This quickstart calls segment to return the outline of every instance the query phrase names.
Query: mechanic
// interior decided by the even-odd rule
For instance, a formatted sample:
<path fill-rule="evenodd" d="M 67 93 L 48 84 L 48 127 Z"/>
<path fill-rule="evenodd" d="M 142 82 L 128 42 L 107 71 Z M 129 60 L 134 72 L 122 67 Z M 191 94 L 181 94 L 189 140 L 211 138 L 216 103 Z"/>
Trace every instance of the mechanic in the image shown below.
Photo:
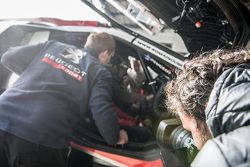
<path fill-rule="evenodd" d="M 218 166 L 222 167 L 235 166 L 249 166 L 250 156 L 250 148 L 249 144 L 250 134 L 250 100 L 250 50 L 244 49 L 233 50 L 217 50 L 204 53 L 197 57 L 187 62 L 183 66 L 183 71 L 178 74 L 177 77 L 166 86 L 165 90 L 167 97 L 166 104 L 170 110 L 180 118 L 184 128 L 191 132 L 196 144 L 200 151 L 190 166 L 205 167 Z"/>
<path fill-rule="evenodd" d="M 104 66 L 109 62 L 115 51 L 115 41 L 111 35 L 101 33 L 91 33 L 88 37 L 83 49 L 79 49 L 74 46 L 55 41 L 49 41 L 38 44 L 11 48 L 1 56 L 1 63 L 10 70 L 20 75 L 20 78 L 8 89 L 0 96 L 0 162 L 1 166 L 32 166 L 59 167 L 66 166 L 66 160 L 68 152 L 69 142 L 76 135 L 72 135 L 79 129 L 85 129 L 80 125 L 85 119 L 86 113 L 91 113 L 94 122 L 100 133 L 109 145 L 124 144 L 128 142 L 128 137 L 126 131 L 120 129 L 116 116 L 112 108 L 112 76 L 109 70 Z"/>

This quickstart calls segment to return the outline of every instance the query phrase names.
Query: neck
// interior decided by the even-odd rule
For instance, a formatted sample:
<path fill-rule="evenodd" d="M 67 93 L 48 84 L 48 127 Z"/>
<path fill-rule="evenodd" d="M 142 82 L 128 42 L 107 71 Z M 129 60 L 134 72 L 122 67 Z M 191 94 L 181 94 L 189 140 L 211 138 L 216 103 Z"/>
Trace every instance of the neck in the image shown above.
<path fill-rule="evenodd" d="M 92 49 L 90 48 L 86 48 L 85 46 L 84 51 L 86 51 L 92 56 L 98 58 L 98 54 Z"/>

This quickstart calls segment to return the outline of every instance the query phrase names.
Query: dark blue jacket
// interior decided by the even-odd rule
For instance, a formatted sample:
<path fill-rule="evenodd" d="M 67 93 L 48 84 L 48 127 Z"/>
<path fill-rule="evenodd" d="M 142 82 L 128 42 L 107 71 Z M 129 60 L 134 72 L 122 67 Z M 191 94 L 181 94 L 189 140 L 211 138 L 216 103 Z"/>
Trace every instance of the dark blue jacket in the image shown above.
<path fill-rule="evenodd" d="M 214 138 L 206 143 L 197 156 L 191 166 L 194 167 L 211 167 L 215 166 L 222 167 L 234 167 L 238 166 L 243 167 L 250 167 L 250 64 L 242 64 L 230 69 L 224 72 L 217 80 L 214 87 L 207 105 L 206 112 L 207 123 L 211 131 Z"/>
<path fill-rule="evenodd" d="M 97 55 L 88 49 L 79 49 L 73 46 L 53 41 L 49 41 L 40 44 L 22 47 L 18 47 L 10 48 L 6 53 L 2 55 L 1 63 L 10 70 L 20 75 L 20 78 L 8 89 L 0 96 L 0 129 L 32 142 L 55 148 L 64 148 L 68 146 L 68 142 L 71 138 L 76 130 L 85 127 L 79 126 L 89 111 L 99 131 L 108 144 L 116 144 L 119 137 L 119 128 L 116 117 L 112 109 L 112 77 L 109 71 L 102 65 L 98 61 Z"/>

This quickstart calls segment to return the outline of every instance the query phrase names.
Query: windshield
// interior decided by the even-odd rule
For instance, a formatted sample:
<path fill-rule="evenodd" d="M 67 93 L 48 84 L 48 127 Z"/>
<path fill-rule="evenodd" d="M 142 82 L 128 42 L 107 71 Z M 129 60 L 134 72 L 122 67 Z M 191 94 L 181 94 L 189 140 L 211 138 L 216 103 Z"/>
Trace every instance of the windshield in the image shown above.
<path fill-rule="evenodd" d="M 135 0 L 82 0 L 87 1 L 100 11 L 120 24 L 128 28 L 133 31 L 142 35 L 173 50 L 183 55 L 185 55 L 188 53 L 186 48 L 181 37 L 172 29 L 160 18 L 154 16 L 148 8 L 139 1 Z"/>

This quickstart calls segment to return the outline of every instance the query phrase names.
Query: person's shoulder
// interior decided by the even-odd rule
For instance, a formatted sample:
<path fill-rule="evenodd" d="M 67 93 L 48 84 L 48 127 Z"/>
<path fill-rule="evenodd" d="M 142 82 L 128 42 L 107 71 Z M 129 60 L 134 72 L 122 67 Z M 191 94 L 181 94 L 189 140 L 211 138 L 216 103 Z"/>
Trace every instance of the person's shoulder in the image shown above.
<path fill-rule="evenodd" d="M 237 81 L 238 79 L 239 74 L 240 76 L 244 76 L 241 74 L 247 72 L 245 71 L 250 71 L 250 63 L 242 63 L 244 64 L 239 64 L 231 68 L 229 68 L 222 73 L 218 78 L 216 82 L 224 82 L 225 80 L 230 81 L 235 81 L 231 79 L 227 79 L 230 78 L 236 78 Z M 238 77 L 235 77 L 236 76 Z"/>
<path fill-rule="evenodd" d="M 105 66 L 99 63 L 98 62 L 97 66 L 99 73 L 100 79 L 103 79 L 112 81 L 113 78 L 112 75 L 111 71 Z"/>
<path fill-rule="evenodd" d="M 250 79 L 250 64 L 248 63 L 243 63 L 245 64 L 240 64 L 235 66 L 231 68 L 226 69 L 218 78 L 215 83 L 214 86 L 213 92 L 211 94 L 215 96 L 215 97 L 219 95 L 221 92 L 225 92 L 228 93 L 228 91 L 224 91 L 224 90 L 228 90 L 229 88 L 231 89 L 235 87 L 231 85 L 237 85 L 237 83 L 245 83 L 243 82 L 249 83 Z"/>
<path fill-rule="evenodd" d="M 107 75 L 113 76 L 112 75 L 112 74 L 109 67 L 105 65 L 100 64 L 100 69 L 102 72 L 103 73 Z"/>
<path fill-rule="evenodd" d="M 109 67 L 108 67 L 105 65 L 101 64 L 97 58 L 92 56 L 92 55 L 87 54 L 86 57 L 86 62 L 87 60 L 90 65 L 92 70 L 96 71 L 100 74 L 99 75 L 101 78 L 106 77 L 112 77 L 111 71 L 110 71 Z"/>
<path fill-rule="evenodd" d="M 218 145 L 218 143 L 217 143 L 212 139 L 207 142 L 199 152 L 195 158 L 191 165 L 191 167 L 209 167 L 214 166 L 227 167 L 228 165 L 225 158 Z"/>
<path fill-rule="evenodd" d="M 75 46 L 70 44 L 55 40 L 49 40 L 44 43 L 47 45 L 53 45 L 62 46 L 74 48 L 78 48 Z"/>

